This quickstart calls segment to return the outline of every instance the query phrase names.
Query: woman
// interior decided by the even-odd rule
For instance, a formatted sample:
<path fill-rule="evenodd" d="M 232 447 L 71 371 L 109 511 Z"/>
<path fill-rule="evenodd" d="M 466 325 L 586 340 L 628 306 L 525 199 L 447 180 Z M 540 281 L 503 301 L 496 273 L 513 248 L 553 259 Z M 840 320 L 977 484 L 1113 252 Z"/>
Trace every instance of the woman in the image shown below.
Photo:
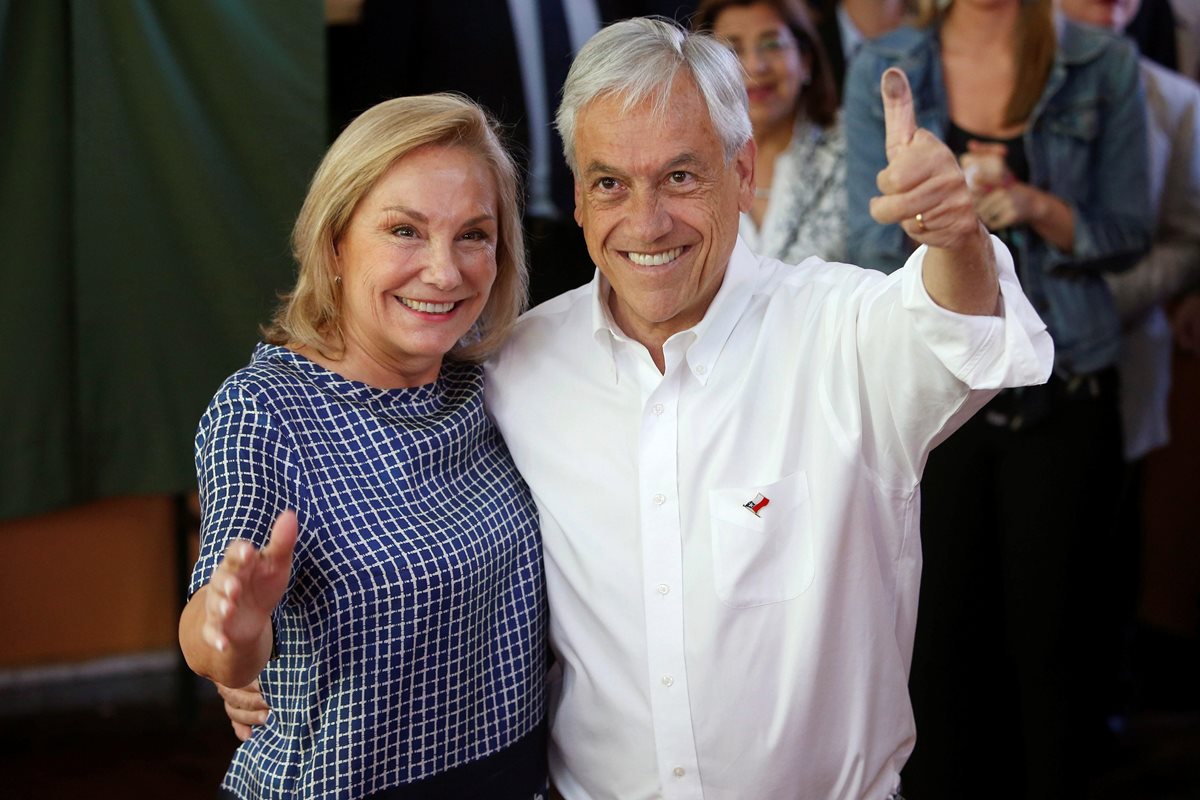
<path fill-rule="evenodd" d="M 545 787 L 542 678 L 545 648 L 543 581 L 535 507 L 504 446 L 482 409 L 480 360 L 501 343 L 523 305 L 526 278 L 513 163 L 481 108 L 458 96 L 435 95 L 394 99 L 366 111 L 337 138 L 317 171 L 292 235 L 300 275 L 250 362 L 224 383 L 200 423 L 196 444 L 202 516 L 201 550 L 179 631 L 183 652 L 194 671 L 225 685 L 241 687 L 257 677 L 272 712 L 264 727 L 238 749 L 221 788 L 226 797 L 529 798 Z M 267 544 L 271 520 L 286 513 Z"/>
<path fill-rule="evenodd" d="M 983 222 L 1010 246 L 1024 290 L 1046 323 L 1056 347 L 1055 372 L 1045 387 L 1003 393 L 931 454 L 922 479 L 921 536 L 925 562 L 910 686 L 920 738 L 904 775 L 906 790 L 922 798 L 1008 796 L 1069 799 L 1085 791 L 1087 765 L 1102 730 L 1097 698 L 1105 671 L 1114 668 L 1113 647 L 1102 649 L 1104 617 L 1111 609 L 1111 518 L 1122 469 L 1115 370 L 1121 327 L 1102 272 L 1130 265 L 1150 241 L 1144 111 L 1135 51 L 1118 37 L 1055 18 L 1050 0 L 955 0 L 921 8 L 921 23 L 867 44 L 852 64 L 846 95 L 851 261 L 891 271 L 901 265 L 912 248 L 899 226 L 874 225 L 867 212 L 877 173 L 885 166 L 883 113 L 876 86 L 885 67 L 900 65 L 910 77 L 919 124 L 945 140 L 961 157 Z M 935 223 L 940 209 L 923 211 L 917 223 Z"/>
<path fill-rule="evenodd" d="M 750 211 L 741 215 L 739 234 L 755 252 L 795 264 L 813 254 L 832 261 L 846 260 L 845 142 L 837 113 L 837 93 L 827 58 L 819 42 L 803 0 L 703 0 L 693 18 L 693 29 L 709 31 L 729 44 L 743 64 L 757 154 L 755 161 L 756 195 Z"/>

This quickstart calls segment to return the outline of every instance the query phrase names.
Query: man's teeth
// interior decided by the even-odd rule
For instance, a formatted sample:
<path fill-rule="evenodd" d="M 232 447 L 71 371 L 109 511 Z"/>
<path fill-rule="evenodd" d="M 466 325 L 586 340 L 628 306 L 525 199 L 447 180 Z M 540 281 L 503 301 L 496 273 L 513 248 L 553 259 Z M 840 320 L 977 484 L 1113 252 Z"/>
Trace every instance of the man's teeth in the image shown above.
<path fill-rule="evenodd" d="M 444 303 L 433 303 L 414 300 L 407 298 L 400 298 L 400 302 L 406 306 L 419 312 L 432 313 L 446 313 L 453 309 L 456 304 L 452 302 Z"/>
<path fill-rule="evenodd" d="M 631 261 L 642 266 L 656 266 L 664 264 L 677 258 L 683 251 L 683 246 L 655 254 L 641 253 L 630 251 L 628 255 Z"/>

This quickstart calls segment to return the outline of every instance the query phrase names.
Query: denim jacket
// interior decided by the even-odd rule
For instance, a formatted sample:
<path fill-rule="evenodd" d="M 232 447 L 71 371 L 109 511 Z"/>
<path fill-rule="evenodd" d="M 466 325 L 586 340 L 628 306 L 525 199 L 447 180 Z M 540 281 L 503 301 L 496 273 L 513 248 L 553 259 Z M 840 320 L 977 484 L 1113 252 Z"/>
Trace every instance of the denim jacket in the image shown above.
<path fill-rule="evenodd" d="M 1030 171 L 1029 183 L 1063 199 L 1074 211 L 1074 250 L 1062 252 L 1024 227 L 1013 232 L 1025 292 L 1045 321 L 1056 345 L 1056 371 L 1063 376 L 1093 372 L 1117 362 L 1121 326 L 1117 311 L 1101 273 L 1129 268 L 1149 246 L 1153 222 L 1149 198 L 1144 99 L 1135 48 L 1112 33 L 1071 23 L 1057 18 L 1058 45 L 1047 83 L 1022 136 Z M 943 139 L 950 124 L 937 29 L 903 28 L 865 45 L 856 56 L 847 79 L 844 115 L 848 148 L 849 261 L 890 272 L 902 265 L 911 246 L 899 225 L 877 225 L 869 215 L 869 199 L 877 193 L 876 174 L 886 166 L 880 76 L 888 66 L 900 66 L 910 78 L 918 124 Z"/>

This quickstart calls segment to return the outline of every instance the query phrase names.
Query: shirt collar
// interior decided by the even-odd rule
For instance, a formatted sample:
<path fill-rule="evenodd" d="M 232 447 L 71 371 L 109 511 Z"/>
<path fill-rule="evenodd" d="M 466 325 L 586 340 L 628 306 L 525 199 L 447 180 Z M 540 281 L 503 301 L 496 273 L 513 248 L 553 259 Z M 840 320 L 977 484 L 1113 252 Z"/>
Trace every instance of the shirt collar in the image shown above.
<path fill-rule="evenodd" d="M 1064 64 L 1072 66 L 1085 64 L 1094 60 L 1101 55 L 1109 44 L 1105 36 L 1098 36 L 1090 29 L 1073 23 L 1060 12 L 1055 12 L 1054 21 L 1057 39 L 1056 59 Z"/>
<path fill-rule="evenodd" d="M 749 303 L 755 288 L 759 259 L 738 236 L 719 289 L 702 320 L 696 326 L 671 336 L 664 347 L 668 351 L 680 346 L 679 341 L 687 342 L 684 354 L 690 371 L 702 386 L 706 384 L 733 330 Z M 607 305 L 612 285 L 597 271 L 592 283 L 592 333 L 597 345 L 603 349 L 611 365 L 614 382 L 619 378 L 615 350 L 619 346 L 642 346 L 619 329 Z M 669 351 L 666 362 L 671 363 Z"/>

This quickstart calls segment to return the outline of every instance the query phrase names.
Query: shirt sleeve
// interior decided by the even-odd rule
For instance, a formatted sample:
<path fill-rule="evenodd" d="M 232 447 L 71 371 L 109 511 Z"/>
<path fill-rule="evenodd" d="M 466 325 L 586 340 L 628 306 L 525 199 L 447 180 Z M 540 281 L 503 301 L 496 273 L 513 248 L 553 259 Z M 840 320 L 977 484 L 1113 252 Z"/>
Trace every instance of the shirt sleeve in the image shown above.
<path fill-rule="evenodd" d="M 901 283 L 902 305 L 911 313 L 915 329 L 944 367 L 970 390 L 993 390 L 1046 383 L 1052 367 L 1054 348 L 1045 325 L 1026 297 L 1017 278 L 1011 254 L 995 236 L 991 236 L 1000 288 L 1001 304 L 999 316 L 964 315 L 941 307 L 928 295 L 923 278 L 923 260 L 928 248 L 923 245 L 908 259 Z"/>
<path fill-rule="evenodd" d="M 201 515 L 200 550 L 188 590 L 189 596 L 207 583 L 230 543 L 237 538 L 248 540 L 260 549 L 266 544 L 275 518 L 284 510 L 297 507 L 295 463 L 278 420 L 250 393 L 231 382 L 226 384 L 214 399 L 201 420 L 196 439 L 195 455 Z"/>
<path fill-rule="evenodd" d="M 851 304 L 855 335 L 841 344 L 842 350 L 826 373 L 827 411 L 863 460 L 863 465 L 885 492 L 909 492 L 918 484 L 929 452 L 975 413 L 1002 388 L 1045 383 L 1053 365 L 1053 345 L 1044 324 L 1021 291 L 1008 250 L 993 236 L 1001 300 L 997 316 L 962 315 L 937 305 L 925 289 L 923 275 L 924 245 L 916 250 L 901 269 L 883 279 L 860 283 L 858 301 Z"/>

